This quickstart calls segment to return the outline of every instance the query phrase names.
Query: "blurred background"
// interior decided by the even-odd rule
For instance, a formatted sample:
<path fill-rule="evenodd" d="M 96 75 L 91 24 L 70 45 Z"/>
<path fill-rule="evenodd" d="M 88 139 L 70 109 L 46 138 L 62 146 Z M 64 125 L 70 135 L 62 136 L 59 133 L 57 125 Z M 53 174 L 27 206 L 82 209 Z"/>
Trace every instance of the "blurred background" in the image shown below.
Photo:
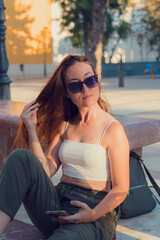
<path fill-rule="evenodd" d="M 4 3 L 6 8 L 5 13 L 6 19 L 5 26 L 7 27 L 6 34 L 6 50 L 10 65 L 8 71 L 9 77 L 26 76 L 44 76 L 52 74 L 56 66 L 62 59 L 65 55 L 73 53 L 83 53 L 90 58 L 90 52 L 92 48 L 93 41 L 99 37 L 93 31 L 93 27 L 95 12 L 94 0 L 37 0 L 5 0 Z M 103 19 L 98 20 L 100 26 L 100 21 L 103 21 L 103 37 L 101 40 L 103 44 L 101 56 L 102 60 L 102 76 L 117 76 L 117 65 L 121 60 L 125 65 L 125 75 L 143 75 L 149 73 L 152 68 L 155 74 L 160 72 L 160 0 L 109 0 L 103 9 L 104 13 Z M 101 7 L 100 4 L 96 6 L 96 10 Z M 96 1 L 97 3 L 103 1 Z"/>

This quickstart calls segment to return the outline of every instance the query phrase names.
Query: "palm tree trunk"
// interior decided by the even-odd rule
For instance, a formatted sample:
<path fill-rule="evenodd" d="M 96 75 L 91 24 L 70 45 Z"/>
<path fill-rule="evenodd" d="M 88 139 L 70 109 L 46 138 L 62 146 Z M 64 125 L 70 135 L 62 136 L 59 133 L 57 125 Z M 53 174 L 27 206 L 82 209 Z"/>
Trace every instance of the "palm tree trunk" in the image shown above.
<path fill-rule="evenodd" d="M 85 21 L 85 16 L 84 19 L 83 25 L 84 33 L 83 39 L 84 45 L 84 52 L 86 57 L 88 58 L 89 56 L 89 51 L 88 36 L 88 24 L 86 20 Z"/>
<path fill-rule="evenodd" d="M 96 71 L 99 77 L 101 77 L 101 68 L 102 58 L 103 42 L 103 38 L 105 23 L 105 12 L 107 4 L 107 0 L 95 0 L 94 2 L 93 17 L 92 26 L 91 45 L 91 50 L 89 59 Z"/>

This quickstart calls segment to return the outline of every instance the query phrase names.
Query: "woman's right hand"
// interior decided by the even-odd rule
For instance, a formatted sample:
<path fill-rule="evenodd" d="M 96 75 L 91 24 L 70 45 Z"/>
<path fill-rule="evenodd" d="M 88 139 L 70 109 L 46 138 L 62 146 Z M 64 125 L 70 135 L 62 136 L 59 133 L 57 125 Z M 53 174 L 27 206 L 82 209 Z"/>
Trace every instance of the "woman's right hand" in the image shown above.
<path fill-rule="evenodd" d="M 20 116 L 24 123 L 28 131 L 29 130 L 35 130 L 36 128 L 37 122 L 37 118 L 38 102 L 37 104 L 36 100 L 35 100 L 31 102 L 25 106 Z"/>

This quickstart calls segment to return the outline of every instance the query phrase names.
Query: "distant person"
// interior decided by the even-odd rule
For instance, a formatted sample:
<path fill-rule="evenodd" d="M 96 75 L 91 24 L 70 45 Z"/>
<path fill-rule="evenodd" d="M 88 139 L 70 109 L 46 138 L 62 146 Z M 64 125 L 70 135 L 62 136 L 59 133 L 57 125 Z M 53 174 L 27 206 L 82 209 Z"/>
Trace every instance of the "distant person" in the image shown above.
<path fill-rule="evenodd" d="M 85 56 L 69 55 L 59 65 L 48 82 L 35 100 L 25 106 L 21 115 L 21 121 L 15 144 L 17 148 L 28 148 L 31 150 L 23 149 L 18 149 L 13 151 L 8 157 L 1 173 L 0 178 L 0 235 L 3 233 L 5 228 L 14 217 L 18 210 L 22 202 L 30 218 L 34 224 L 48 239 L 61 240 L 111 240 L 116 238 L 117 215 L 115 210 L 126 197 L 129 187 L 129 144 L 122 125 L 108 112 L 108 104 L 100 96 L 101 89 L 100 80 L 97 76 L 95 71 Z M 62 164 L 62 173 L 61 182 L 55 187 L 50 179 L 57 171 Z M 48 216 L 45 212 L 51 210 L 63 210 L 67 211 L 69 215 L 65 216 Z"/>

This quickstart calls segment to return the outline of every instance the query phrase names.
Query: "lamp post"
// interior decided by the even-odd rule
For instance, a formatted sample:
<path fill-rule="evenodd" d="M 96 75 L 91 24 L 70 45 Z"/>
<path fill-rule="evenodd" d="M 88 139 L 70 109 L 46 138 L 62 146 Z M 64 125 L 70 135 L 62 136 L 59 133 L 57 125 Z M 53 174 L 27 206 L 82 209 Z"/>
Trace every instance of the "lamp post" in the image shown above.
<path fill-rule="evenodd" d="M 12 82 L 9 78 L 7 74 L 9 64 L 6 52 L 5 43 L 5 39 L 6 32 L 5 34 L 6 28 L 5 24 L 4 26 L 5 18 L 5 16 L 4 9 L 5 11 L 4 2 L 3 0 L 0 0 L 0 99 L 4 99 L 9 100 L 10 98 L 10 83 Z"/>
<path fill-rule="evenodd" d="M 121 57 L 118 68 L 118 71 L 119 83 L 118 82 L 119 87 L 124 87 L 124 70 L 122 58 L 122 54 Z"/>

